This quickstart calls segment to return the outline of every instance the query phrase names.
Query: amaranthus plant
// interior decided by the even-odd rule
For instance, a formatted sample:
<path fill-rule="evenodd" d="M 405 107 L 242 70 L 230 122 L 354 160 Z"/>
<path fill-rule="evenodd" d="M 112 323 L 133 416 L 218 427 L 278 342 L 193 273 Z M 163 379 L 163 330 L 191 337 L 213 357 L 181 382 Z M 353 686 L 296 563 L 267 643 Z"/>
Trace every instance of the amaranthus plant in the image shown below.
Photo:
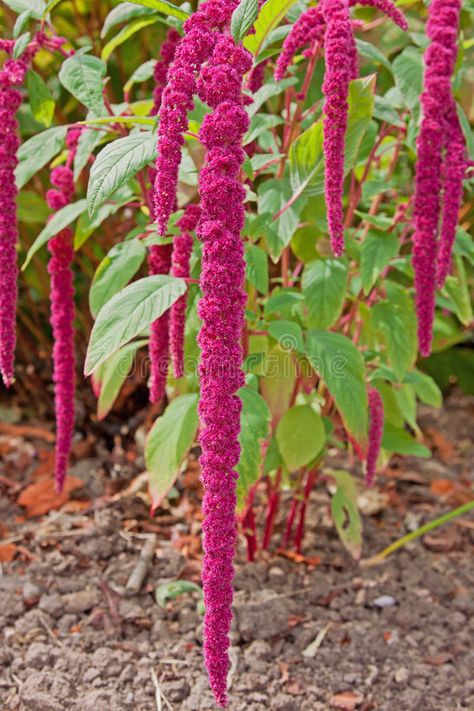
<path fill-rule="evenodd" d="M 334 523 L 349 553 L 361 556 L 362 536 L 354 476 L 373 486 L 393 454 L 429 456 L 417 423 L 417 403 L 441 406 L 441 390 L 426 370 L 426 356 L 468 341 L 472 315 L 470 294 L 474 261 L 472 242 L 472 101 L 468 63 L 473 15 L 456 0 L 434 0 L 428 8 L 416 0 L 396 6 L 389 0 L 243 0 L 92 2 L 4 0 L 5 37 L 1 40 L 0 101 L 1 204 L 0 227 L 0 365 L 6 386 L 12 383 L 17 249 L 24 274 L 20 282 L 19 347 L 24 357 L 32 337 L 44 353 L 51 346 L 31 313 L 31 304 L 40 304 L 42 324 L 47 323 L 47 242 L 54 261 L 50 264 L 58 434 L 58 484 L 62 483 L 71 444 L 73 403 L 72 280 L 76 274 L 76 330 L 88 344 L 84 370 L 98 399 L 98 419 L 108 415 L 140 349 L 149 353 L 147 373 L 156 418 L 145 447 L 153 513 L 176 483 L 192 447 L 199 445 L 203 488 L 204 655 L 217 704 L 226 705 L 234 551 L 240 533 L 252 560 L 281 534 L 281 544 L 302 551 L 310 493 L 317 484 L 330 485 Z M 347 452 L 352 471 L 328 469 L 325 458 L 336 449 Z M 65 330 L 58 329 L 62 293 L 66 297 Z M 61 284 L 55 268 L 59 247 L 62 255 Z M 60 200 L 48 194 L 50 172 Z"/>

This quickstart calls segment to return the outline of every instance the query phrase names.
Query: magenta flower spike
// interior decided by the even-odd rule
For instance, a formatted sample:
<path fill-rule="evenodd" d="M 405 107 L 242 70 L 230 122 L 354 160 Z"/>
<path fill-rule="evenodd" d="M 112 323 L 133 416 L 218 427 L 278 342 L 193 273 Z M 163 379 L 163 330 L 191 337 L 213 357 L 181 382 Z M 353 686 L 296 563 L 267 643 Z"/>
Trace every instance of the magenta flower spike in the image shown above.
<path fill-rule="evenodd" d="M 459 211 L 461 207 L 463 194 L 463 181 L 465 176 L 467 161 L 465 140 L 456 111 L 456 107 L 453 101 L 446 121 L 446 145 L 443 188 L 444 186 L 441 229 L 438 248 L 437 269 L 437 287 L 442 288 L 451 268 L 452 252 L 456 236 Z"/>
<path fill-rule="evenodd" d="M 357 75 L 357 57 L 352 25 L 347 0 L 323 0 L 322 9 L 326 24 L 325 43 L 326 71 L 323 86 L 323 92 L 325 96 L 324 113 L 325 191 L 329 232 L 332 248 L 335 255 L 340 256 L 344 250 L 344 236 L 342 199 L 343 195 L 345 136 L 347 127 L 349 84 Z"/>
<path fill-rule="evenodd" d="M 154 76 L 155 86 L 153 96 L 154 104 L 150 115 L 157 115 L 161 106 L 163 90 L 166 85 L 168 71 L 173 61 L 180 38 L 179 32 L 173 28 L 170 28 L 167 33 L 166 38 L 161 47 L 160 52 L 161 60 L 156 63 L 153 78 Z"/>
<path fill-rule="evenodd" d="M 0 73 L 0 374 L 6 387 L 10 387 L 14 379 L 14 354 L 16 342 L 16 309 L 18 290 L 17 242 L 18 234 L 16 201 L 17 191 L 15 180 L 15 170 L 17 166 L 17 152 L 19 147 L 18 126 L 16 115 L 22 99 L 21 94 L 13 87 L 22 83 L 28 68 L 27 59 L 21 58 L 17 60 L 7 58 Z M 15 44 L 8 40 L 2 40 L 1 50 L 11 52 Z"/>
<path fill-rule="evenodd" d="M 297 51 L 306 44 L 313 44 L 322 41 L 324 36 L 325 24 L 321 6 L 309 8 L 300 16 L 293 26 L 289 34 L 284 41 L 282 51 L 278 58 L 275 71 L 275 79 L 278 81 L 283 78 Z"/>
<path fill-rule="evenodd" d="M 183 135 L 188 125 L 187 112 L 193 108 L 193 97 L 196 92 L 197 77 L 203 64 L 211 56 L 215 42 L 222 29 L 230 19 L 239 0 L 207 0 L 199 8 L 184 24 L 184 36 L 179 42 L 174 55 L 174 61 L 168 72 L 167 83 L 163 91 L 160 112 L 160 122 L 158 132 L 158 152 L 156 164 L 155 195 L 155 213 L 159 234 L 165 235 L 169 218 L 175 205 L 179 166 L 181 159 L 181 152 L 184 141 Z"/>
<path fill-rule="evenodd" d="M 237 393 L 244 383 L 241 340 L 246 299 L 244 288 L 245 271 L 244 250 L 240 234 L 244 221 L 244 206 L 245 192 L 238 176 L 245 155 L 240 145 L 250 122 L 243 106 L 242 89 L 243 76 L 251 69 L 251 56 L 242 46 L 236 47 L 230 36 L 221 36 L 217 41 L 211 60 L 201 73 L 199 95 L 214 111 L 204 118 L 199 137 L 207 150 L 206 164 L 200 175 L 199 185 L 202 214 L 197 233 L 203 244 L 201 287 L 203 296 L 198 309 L 203 324 L 198 339 L 201 350 L 200 376 L 201 390 L 199 409 L 201 421 L 201 469 L 204 488 L 203 511 L 203 538 L 204 556 L 202 577 L 206 612 L 204 624 L 204 653 L 211 687 L 219 707 L 227 705 L 227 687 L 229 634 L 232 617 L 232 600 L 233 560 L 236 537 L 236 468 L 240 455 L 239 442 L 241 403 Z"/>
<path fill-rule="evenodd" d="M 190 261 L 193 245 L 192 233 L 196 228 L 200 215 L 200 209 L 198 205 L 191 204 L 186 206 L 184 215 L 177 223 L 181 231 L 174 241 L 172 256 L 171 274 L 176 277 L 189 278 L 190 274 Z M 181 378 L 184 374 L 184 343 L 187 297 L 186 293 L 173 304 L 170 314 L 170 350 L 175 378 Z"/>
<path fill-rule="evenodd" d="M 421 98 L 423 118 L 417 144 L 418 156 L 414 205 L 413 265 L 415 273 L 415 293 L 418 322 L 418 338 L 420 354 L 427 357 L 431 351 L 435 304 L 435 297 L 438 254 L 438 230 L 441 208 L 443 149 L 450 138 L 446 135 L 452 103 L 451 77 L 453 72 L 456 56 L 457 31 L 461 4 L 459 0 L 433 0 L 429 7 L 429 18 L 427 26 L 427 33 L 431 41 L 425 55 L 424 89 Z M 449 188 L 447 209 L 456 206 L 458 200 L 453 200 L 453 184 L 447 184 Z M 445 234 L 451 235 L 452 217 L 445 218 Z M 446 239 L 442 259 L 449 261 L 450 248 Z M 451 172 L 450 181 L 454 178 Z M 443 262 L 443 273 L 446 268 Z"/>
<path fill-rule="evenodd" d="M 408 28 L 408 24 L 403 14 L 394 4 L 391 0 L 350 0 L 350 6 L 360 5 L 361 6 L 369 6 L 379 10 L 388 16 L 396 24 L 402 29 L 406 31 Z"/>
<path fill-rule="evenodd" d="M 56 491 L 61 494 L 66 479 L 74 430 L 75 412 L 74 404 L 75 388 L 74 319 L 75 315 L 73 273 L 71 267 L 74 257 L 72 228 L 67 228 L 48 241 L 48 249 L 51 255 L 48 265 L 50 279 L 51 322 L 54 340 L 53 355 L 53 376 L 55 391 L 56 441 L 55 454 L 55 477 Z M 70 203 L 74 194 L 74 176 L 71 168 L 81 131 L 72 129 L 68 134 L 66 141 L 69 152 L 67 164 L 53 169 L 50 180 L 54 187 L 48 191 L 46 197 L 48 205 L 55 212 Z"/>
<path fill-rule="evenodd" d="M 383 402 L 380 394 L 375 388 L 371 388 L 368 393 L 369 413 L 369 436 L 366 463 L 366 476 L 365 480 L 368 487 L 372 486 L 374 482 L 376 473 L 376 466 L 381 447 L 383 433 L 384 417 L 384 411 Z"/>
<path fill-rule="evenodd" d="M 169 361 L 169 323 L 170 313 L 167 311 L 151 325 L 149 348 L 151 373 L 150 378 L 150 401 L 157 404 L 164 398 Z M 172 244 L 152 245 L 148 257 L 149 275 L 164 274 L 169 275 L 171 266 Z"/>

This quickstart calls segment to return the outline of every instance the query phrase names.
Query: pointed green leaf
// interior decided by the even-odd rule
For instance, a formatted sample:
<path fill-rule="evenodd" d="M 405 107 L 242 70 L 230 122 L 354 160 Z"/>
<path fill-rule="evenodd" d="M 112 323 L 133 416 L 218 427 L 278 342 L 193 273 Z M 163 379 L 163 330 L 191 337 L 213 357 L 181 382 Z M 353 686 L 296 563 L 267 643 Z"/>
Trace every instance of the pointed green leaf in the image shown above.
<path fill-rule="evenodd" d="M 326 329 L 332 326 L 339 316 L 341 312 L 348 283 L 348 270 L 347 263 L 343 260 L 328 258 L 322 258 L 306 264 L 302 279 L 302 288 L 308 313 L 307 321 L 310 328 Z"/>
<path fill-rule="evenodd" d="M 104 61 L 107 61 L 113 52 L 122 44 L 139 31 L 158 22 L 158 18 L 154 17 L 147 17 L 138 19 L 127 25 L 105 45 L 102 50 L 101 57 Z"/>
<path fill-rule="evenodd" d="M 101 262 L 96 270 L 89 294 L 89 303 L 91 312 L 95 318 L 104 305 L 133 278 L 140 267 L 146 255 L 146 249 L 140 239 L 130 239 L 115 245 Z"/>
<path fill-rule="evenodd" d="M 362 445 L 366 442 L 368 423 L 368 401 L 365 380 L 365 370 L 364 359 L 351 340 L 340 334 L 322 331 L 309 331 L 306 335 L 306 344 L 307 354 L 313 367 L 326 385 L 329 391 L 334 398 L 336 405 L 341 414 L 346 428 L 357 440 Z"/>
<path fill-rule="evenodd" d="M 326 434 L 322 418 L 310 405 L 301 405 L 288 409 L 279 422 L 276 431 L 276 439 L 279 451 L 289 472 L 294 472 L 311 463 L 321 452 L 325 444 Z"/>
<path fill-rule="evenodd" d="M 262 294 L 267 294 L 269 289 L 268 259 L 265 251 L 255 245 L 247 244 L 245 252 L 246 264 L 246 275 L 249 282 Z"/>
<path fill-rule="evenodd" d="M 138 349 L 148 343 L 145 339 L 127 344 L 116 352 L 101 365 L 94 375 L 94 381 L 99 387 L 99 396 L 97 406 L 97 415 L 99 420 L 103 420 L 112 408 L 128 375 Z"/>
<path fill-rule="evenodd" d="M 91 215 L 113 193 L 139 171 L 156 158 L 156 137 L 147 132 L 143 132 L 118 139 L 107 145 L 98 155 L 91 169 L 87 197 L 89 211 Z"/>
<path fill-rule="evenodd" d="M 120 291 L 107 302 L 100 311 L 92 331 L 88 348 L 85 367 L 85 375 L 90 375 L 109 357 L 123 345 L 139 335 L 166 311 L 187 290 L 186 282 L 181 279 L 163 275 L 155 275 L 138 280 Z"/>
<path fill-rule="evenodd" d="M 181 20 L 186 20 L 188 16 L 188 12 L 187 12 L 173 4 L 167 0 L 130 0 L 130 2 L 146 7 L 169 16 L 175 17 Z"/>
<path fill-rule="evenodd" d="M 50 219 L 45 227 L 38 236 L 28 251 L 22 270 L 26 269 L 32 258 L 40 248 L 46 244 L 50 239 L 69 226 L 87 209 L 87 204 L 86 200 L 80 200 L 75 203 L 69 204 L 57 211 Z"/>
<path fill-rule="evenodd" d="M 18 153 L 18 157 L 19 163 L 16 170 L 16 183 L 19 190 L 40 170 L 60 152 L 63 147 L 68 128 L 67 126 L 60 126 L 51 128 L 35 135 L 20 146 Z"/>
<path fill-rule="evenodd" d="M 291 7 L 295 4 L 296 0 L 268 0 L 262 5 L 255 24 L 255 34 L 249 35 L 244 39 L 244 45 L 254 56 L 258 56 L 262 49 L 265 41 L 270 34 L 279 24 Z"/>
<path fill-rule="evenodd" d="M 106 74 L 106 66 L 105 62 L 97 57 L 85 54 L 76 54 L 65 60 L 59 73 L 59 79 L 62 85 L 83 105 L 98 115 L 105 115 L 106 113 L 103 98 L 103 89 L 102 82 Z"/>
<path fill-rule="evenodd" d="M 239 44 L 248 33 L 258 15 L 258 0 L 240 0 L 239 4 L 233 13 L 231 21 L 231 34 L 236 44 Z"/>
<path fill-rule="evenodd" d="M 383 270 L 389 263 L 392 258 L 398 254 L 399 246 L 399 240 L 393 233 L 381 232 L 372 229 L 367 235 L 362 244 L 361 249 L 361 275 L 364 292 L 368 294 L 374 285 L 377 279 Z"/>
<path fill-rule="evenodd" d="M 29 70 L 27 76 L 27 86 L 31 109 L 34 118 L 40 123 L 48 127 L 50 126 L 54 115 L 55 103 L 53 98 L 47 86 L 39 74 L 32 70 Z"/>
<path fill-rule="evenodd" d="M 357 504 L 357 489 L 353 478 L 350 473 L 343 470 L 328 470 L 328 475 L 334 478 L 337 484 L 337 489 L 331 500 L 331 510 L 335 525 L 342 543 L 351 555 L 357 560 L 359 560 L 362 552 L 362 522 Z"/>
<path fill-rule="evenodd" d="M 240 511 L 245 504 L 246 498 L 250 489 L 260 476 L 262 467 L 262 442 L 269 436 L 271 415 L 267 404 L 259 393 L 247 386 L 240 389 L 238 394 L 242 401 L 241 426 L 239 441 L 241 448 L 240 459 L 236 469 L 239 475 L 237 486 L 238 507 Z"/>
<path fill-rule="evenodd" d="M 382 444 L 383 449 L 395 453 L 406 455 L 411 455 L 426 458 L 432 457 L 430 450 L 420 443 L 407 432 L 403 429 L 398 428 L 386 421 L 384 425 L 384 430 Z"/>
<path fill-rule="evenodd" d="M 373 326 L 382 334 L 387 347 L 389 362 L 400 382 L 416 360 L 417 352 L 416 317 L 412 301 L 403 288 L 392 282 L 386 282 L 387 299 L 376 303 L 372 309 Z"/>
<path fill-rule="evenodd" d="M 171 402 L 163 414 L 156 421 L 147 438 L 145 449 L 146 466 L 150 474 L 150 491 L 152 498 L 152 509 L 155 510 L 175 483 L 184 460 L 195 439 L 199 422 L 197 410 L 198 394 L 192 393 L 179 396 Z"/>

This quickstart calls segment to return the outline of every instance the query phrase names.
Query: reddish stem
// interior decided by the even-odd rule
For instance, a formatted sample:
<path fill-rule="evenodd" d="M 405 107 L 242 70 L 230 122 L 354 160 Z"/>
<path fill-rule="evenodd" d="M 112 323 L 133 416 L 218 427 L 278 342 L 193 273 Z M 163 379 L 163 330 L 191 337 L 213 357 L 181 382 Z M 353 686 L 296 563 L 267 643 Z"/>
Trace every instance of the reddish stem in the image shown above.
<path fill-rule="evenodd" d="M 264 533 L 262 544 L 262 549 L 267 550 L 269 546 L 274 527 L 275 519 L 278 512 L 280 499 L 280 489 L 282 474 L 281 467 L 277 471 L 275 482 L 272 493 L 270 494 Z"/>
<path fill-rule="evenodd" d="M 305 520 L 306 510 L 310 495 L 316 476 L 316 470 L 312 470 L 308 473 L 303 497 L 300 507 L 300 513 L 298 525 L 295 536 L 295 547 L 297 552 L 301 553 L 303 537 L 304 537 Z"/>

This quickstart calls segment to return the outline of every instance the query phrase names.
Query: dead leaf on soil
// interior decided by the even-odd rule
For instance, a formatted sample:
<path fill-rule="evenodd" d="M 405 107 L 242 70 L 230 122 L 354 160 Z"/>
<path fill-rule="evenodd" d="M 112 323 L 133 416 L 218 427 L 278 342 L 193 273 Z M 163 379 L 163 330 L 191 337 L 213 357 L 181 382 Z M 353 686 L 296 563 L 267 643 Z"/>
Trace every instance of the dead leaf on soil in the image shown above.
<path fill-rule="evenodd" d="M 473 496 L 472 492 L 469 487 L 463 485 L 457 482 L 452 481 L 448 479 L 434 479 L 430 485 L 430 489 L 431 493 L 449 502 L 454 506 L 459 506 L 472 500 Z"/>
<path fill-rule="evenodd" d="M 318 566 L 321 562 L 321 558 L 318 556 L 308 557 L 293 551 L 282 549 L 277 549 L 277 554 L 281 556 L 289 559 L 298 564 L 305 564 L 311 566 Z"/>
<path fill-rule="evenodd" d="M 66 480 L 63 493 L 59 495 L 55 492 L 54 485 L 54 479 L 44 478 L 28 486 L 23 490 L 18 499 L 18 504 L 26 508 L 26 513 L 28 518 L 45 514 L 54 509 L 59 509 L 69 500 L 71 492 L 83 487 L 84 483 L 81 479 L 69 476 Z"/>
<path fill-rule="evenodd" d="M 425 438 L 429 447 L 434 449 L 437 457 L 444 463 L 449 463 L 452 459 L 455 453 L 455 447 L 442 433 L 432 427 L 428 427 L 424 432 Z"/>
<path fill-rule="evenodd" d="M 347 692 L 338 693 L 331 697 L 330 703 L 333 708 L 340 709 L 343 711 L 355 711 L 356 708 L 362 704 L 363 700 L 363 696 L 358 692 L 345 691 Z"/>
<path fill-rule="evenodd" d="M 30 425 L 16 425 L 4 422 L 0 424 L 0 434 L 2 434 L 19 437 L 35 439 L 39 439 L 49 443 L 54 443 L 55 439 L 54 433 L 44 428 Z"/>
<path fill-rule="evenodd" d="M 17 551 L 17 546 L 12 543 L 5 543 L 0 545 L 0 562 L 11 562 L 15 556 Z"/>

